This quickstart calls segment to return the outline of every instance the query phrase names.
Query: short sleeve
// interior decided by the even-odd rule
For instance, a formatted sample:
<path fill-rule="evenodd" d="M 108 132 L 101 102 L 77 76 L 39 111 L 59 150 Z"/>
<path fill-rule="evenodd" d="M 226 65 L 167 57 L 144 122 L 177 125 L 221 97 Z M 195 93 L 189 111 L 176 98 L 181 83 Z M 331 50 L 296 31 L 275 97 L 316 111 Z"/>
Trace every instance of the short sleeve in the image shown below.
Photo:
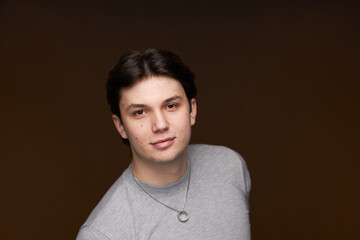
<path fill-rule="evenodd" d="M 80 230 L 76 238 L 76 240 L 111 240 L 111 239 L 107 237 L 107 236 L 93 228 L 89 226 L 83 226 Z"/>
<path fill-rule="evenodd" d="M 251 188 L 251 180 L 250 175 L 248 170 L 247 165 L 245 161 L 239 153 L 238 155 L 241 162 L 243 174 L 244 182 L 245 189 L 244 190 L 247 201 L 249 201 L 249 197 Z"/>

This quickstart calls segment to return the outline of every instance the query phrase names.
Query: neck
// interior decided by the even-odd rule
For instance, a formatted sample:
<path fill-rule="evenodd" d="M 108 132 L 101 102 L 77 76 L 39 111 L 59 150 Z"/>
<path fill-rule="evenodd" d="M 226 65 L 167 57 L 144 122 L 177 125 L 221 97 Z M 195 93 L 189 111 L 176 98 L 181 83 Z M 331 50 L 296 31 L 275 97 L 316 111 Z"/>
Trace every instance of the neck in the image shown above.
<path fill-rule="evenodd" d="M 187 165 L 187 157 L 182 159 L 175 160 L 170 163 L 158 163 L 148 162 L 146 163 L 134 160 L 132 160 L 131 165 L 134 176 L 146 183 L 151 185 L 162 186 L 171 184 L 177 182 L 180 178 L 184 176 L 186 171 Z"/>

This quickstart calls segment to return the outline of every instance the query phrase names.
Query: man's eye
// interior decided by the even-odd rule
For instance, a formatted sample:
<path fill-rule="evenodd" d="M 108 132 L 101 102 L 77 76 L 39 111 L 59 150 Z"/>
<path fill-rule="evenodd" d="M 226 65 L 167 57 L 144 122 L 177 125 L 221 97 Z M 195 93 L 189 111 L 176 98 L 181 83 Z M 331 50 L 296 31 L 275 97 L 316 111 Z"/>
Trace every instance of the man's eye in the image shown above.
<path fill-rule="evenodd" d="M 134 114 L 136 116 L 138 116 L 144 114 L 144 110 L 137 110 L 139 111 L 135 111 Z"/>
<path fill-rule="evenodd" d="M 177 107 L 177 105 L 175 104 L 169 104 L 171 105 L 167 105 L 168 110 L 169 109 L 173 109 Z"/>

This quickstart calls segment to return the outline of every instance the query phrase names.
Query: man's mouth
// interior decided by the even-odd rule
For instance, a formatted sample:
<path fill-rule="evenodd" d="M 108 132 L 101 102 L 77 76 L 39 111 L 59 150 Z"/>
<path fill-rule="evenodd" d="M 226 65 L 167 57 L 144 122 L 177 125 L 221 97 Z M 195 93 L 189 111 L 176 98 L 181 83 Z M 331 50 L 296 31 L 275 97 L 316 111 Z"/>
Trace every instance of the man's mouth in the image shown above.
<path fill-rule="evenodd" d="M 176 137 L 168 137 L 170 138 L 165 138 L 152 143 L 150 144 L 152 145 L 156 148 L 161 149 L 166 148 L 172 144 L 174 142 L 175 138 Z"/>

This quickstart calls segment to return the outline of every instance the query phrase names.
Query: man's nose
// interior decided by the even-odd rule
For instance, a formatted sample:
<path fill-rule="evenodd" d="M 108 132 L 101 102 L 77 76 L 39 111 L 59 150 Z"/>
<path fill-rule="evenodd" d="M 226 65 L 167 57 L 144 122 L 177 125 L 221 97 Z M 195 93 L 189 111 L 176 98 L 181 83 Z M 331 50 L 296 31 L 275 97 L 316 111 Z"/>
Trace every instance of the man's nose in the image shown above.
<path fill-rule="evenodd" d="M 154 112 L 153 118 L 152 131 L 155 132 L 159 132 L 167 130 L 169 128 L 169 124 L 165 114 L 160 111 L 155 113 Z"/>

